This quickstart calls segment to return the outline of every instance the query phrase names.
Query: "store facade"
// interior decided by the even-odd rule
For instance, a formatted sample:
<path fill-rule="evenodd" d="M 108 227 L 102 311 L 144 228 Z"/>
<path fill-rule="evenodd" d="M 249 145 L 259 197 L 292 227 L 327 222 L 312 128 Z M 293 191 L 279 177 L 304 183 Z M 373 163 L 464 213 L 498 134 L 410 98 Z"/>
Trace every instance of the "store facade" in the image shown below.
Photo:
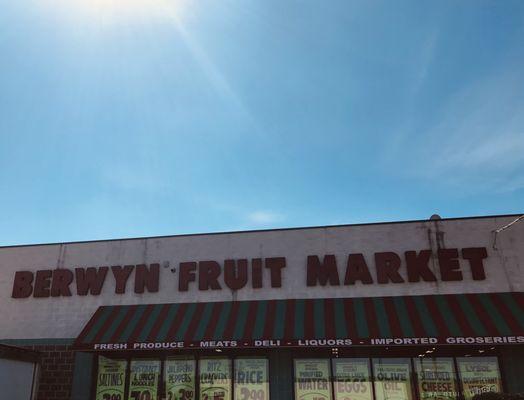
<path fill-rule="evenodd" d="M 4 320 L 0 327 L 0 342 L 42 351 L 39 399 L 151 400 L 155 399 L 250 400 L 298 399 L 302 400 L 469 399 L 482 391 L 524 393 L 524 223 L 518 215 L 487 217 L 176 236 L 0 248 L 0 312 Z"/>

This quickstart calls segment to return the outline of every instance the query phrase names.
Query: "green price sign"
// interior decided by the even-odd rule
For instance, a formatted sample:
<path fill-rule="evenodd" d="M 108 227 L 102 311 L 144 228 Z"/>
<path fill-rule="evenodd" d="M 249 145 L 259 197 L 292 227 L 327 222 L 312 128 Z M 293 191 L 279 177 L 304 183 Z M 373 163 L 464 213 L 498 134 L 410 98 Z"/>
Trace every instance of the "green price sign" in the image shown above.
<path fill-rule="evenodd" d="M 100 356 L 98 363 L 97 385 L 96 394 L 96 400 L 124 400 L 125 376 L 127 364 L 126 360 L 116 360 L 110 359 Z"/>
<path fill-rule="evenodd" d="M 294 359 L 295 379 L 295 400 L 331 400 L 331 383 L 329 359 Z"/>
<path fill-rule="evenodd" d="M 165 363 L 164 374 L 165 376 L 167 400 L 193 400 L 195 397 L 195 359 L 168 358 Z"/>
<path fill-rule="evenodd" d="M 499 369 L 497 359 L 494 357 L 471 357 L 469 358 L 459 358 L 457 359 L 459 371 L 462 383 L 464 397 L 466 400 L 470 400 L 476 395 L 488 392 L 502 392 L 502 387 Z"/>
<path fill-rule="evenodd" d="M 420 358 L 414 360 L 417 377 L 419 396 L 421 400 L 455 400 L 458 396 L 453 359 L 449 358 Z"/>
<path fill-rule="evenodd" d="M 158 384 L 160 372 L 160 360 L 131 360 L 130 373 L 129 400 L 156 400 L 158 393 Z"/>
<path fill-rule="evenodd" d="M 232 396 L 231 385 L 232 380 L 231 371 L 231 360 L 218 358 L 200 359 L 200 400 L 231 400 Z"/>
<path fill-rule="evenodd" d="M 366 359 L 338 358 L 332 360 L 333 364 L 334 378 L 334 384 L 335 400 L 372 400 L 372 389 L 371 385 L 369 361 Z"/>
<path fill-rule="evenodd" d="M 268 360 L 264 358 L 237 358 L 235 361 L 235 400 L 265 400 L 269 399 L 268 368 Z"/>
<path fill-rule="evenodd" d="M 379 359 L 374 359 L 375 383 L 375 398 L 378 400 L 412 400 L 410 373 L 410 367 L 409 360 L 400 360 L 394 361 L 395 359 L 388 360 L 384 363 Z"/>

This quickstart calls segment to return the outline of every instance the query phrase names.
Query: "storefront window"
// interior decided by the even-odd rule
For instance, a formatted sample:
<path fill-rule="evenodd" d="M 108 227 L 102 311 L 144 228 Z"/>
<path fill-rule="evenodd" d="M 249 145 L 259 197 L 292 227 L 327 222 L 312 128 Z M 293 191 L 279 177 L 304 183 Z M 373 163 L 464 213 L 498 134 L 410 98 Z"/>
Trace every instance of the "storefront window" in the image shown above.
<path fill-rule="evenodd" d="M 464 397 L 465 400 L 470 400 L 477 394 L 488 392 L 501 392 L 502 388 L 497 358 L 495 357 L 464 357 L 462 358 L 457 358 L 459 374 L 462 385 Z"/>
<path fill-rule="evenodd" d="M 294 359 L 294 400 L 416 400 L 471 400 L 477 394 L 502 391 L 502 384 L 497 357 L 439 357 L 433 358 L 421 357 L 412 359 L 406 358 L 300 358 Z M 200 359 L 194 356 L 168 356 L 163 362 L 159 359 L 115 359 L 99 356 L 94 400 L 158 400 L 162 394 L 162 400 L 270 400 L 269 360 L 263 357 L 245 356 L 235 358 L 221 357 L 205 357 Z M 164 384 L 159 380 L 162 372 Z"/>
<path fill-rule="evenodd" d="M 347 358 L 338 358 L 332 360 L 334 379 L 334 388 L 335 400 L 373 400 L 372 392 L 369 359 Z"/>
<path fill-rule="evenodd" d="M 330 367 L 330 359 L 295 359 L 294 362 L 295 384 L 295 400 L 332 400 L 332 395 Z"/>
<path fill-rule="evenodd" d="M 415 366 L 415 371 L 417 376 L 419 396 L 421 400 L 456 400 L 458 395 L 455 373 L 454 363 L 452 358 L 419 358 L 414 360 Z"/>
<path fill-rule="evenodd" d="M 410 376 L 411 369 L 410 366 L 410 359 L 404 358 L 390 358 L 386 359 L 380 358 L 373 358 L 373 368 L 375 380 L 374 384 L 376 400 L 412 400 L 412 388 Z"/>
<path fill-rule="evenodd" d="M 231 360 L 226 358 L 206 358 L 204 359 L 200 359 L 199 364 L 200 400 L 232 400 L 232 394 L 231 385 L 232 381 L 231 370 Z"/>
<path fill-rule="evenodd" d="M 98 359 L 98 372 L 97 377 L 96 400 L 124 400 L 125 382 L 127 364 L 127 360 L 114 360 L 100 356 Z"/>
<path fill-rule="evenodd" d="M 234 372 L 235 370 L 235 400 L 269 400 L 269 387 L 268 364 L 268 360 L 264 358 L 237 358 L 235 361 Z"/>
<path fill-rule="evenodd" d="M 160 360 L 151 360 L 143 359 L 141 360 L 132 360 L 130 367 L 129 398 L 129 400 L 156 400 L 158 396 L 158 388 L 160 373 Z"/>
<path fill-rule="evenodd" d="M 193 358 L 183 358 L 171 357 L 166 359 L 164 367 L 164 377 L 167 400 L 193 400 L 195 397 L 195 375 L 196 363 Z"/>

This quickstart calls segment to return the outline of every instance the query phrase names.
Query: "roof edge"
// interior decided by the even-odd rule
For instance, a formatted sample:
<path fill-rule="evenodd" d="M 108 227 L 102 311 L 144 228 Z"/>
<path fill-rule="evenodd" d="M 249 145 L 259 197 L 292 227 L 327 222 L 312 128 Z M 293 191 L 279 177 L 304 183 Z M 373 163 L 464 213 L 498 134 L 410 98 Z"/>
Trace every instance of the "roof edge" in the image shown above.
<path fill-rule="evenodd" d="M 66 245 L 90 243 L 109 242 L 157 239 L 198 236 L 221 235 L 247 233 L 259 233 L 279 231 L 305 230 L 310 229 L 319 229 L 364 226 L 403 224 L 429 222 L 443 222 L 461 220 L 519 217 L 524 215 L 524 211 L 523 213 L 492 215 L 476 216 L 460 217 L 442 218 L 438 220 L 425 219 L 394 221 L 373 222 L 365 223 L 341 224 L 328 225 L 306 226 L 294 227 L 276 228 L 228 231 L 206 232 L 168 235 L 150 236 L 144 236 L 124 238 L 84 240 L 63 242 L 54 242 L 27 244 L 12 245 L 0 246 L 0 250 L 9 248 L 28 247 Z"/>

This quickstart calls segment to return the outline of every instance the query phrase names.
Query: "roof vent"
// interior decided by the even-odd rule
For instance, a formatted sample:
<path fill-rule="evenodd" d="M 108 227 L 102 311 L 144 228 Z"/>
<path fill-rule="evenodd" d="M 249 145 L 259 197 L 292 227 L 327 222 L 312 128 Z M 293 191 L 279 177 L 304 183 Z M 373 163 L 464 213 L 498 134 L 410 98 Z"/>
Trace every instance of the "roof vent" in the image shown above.
<path fill-rule="evenodd" d="M 434 215 L 431 215 L 430 220 L 440 220 L 442 219 L 440 215 L 436 214 L 432 214 Z"/>

